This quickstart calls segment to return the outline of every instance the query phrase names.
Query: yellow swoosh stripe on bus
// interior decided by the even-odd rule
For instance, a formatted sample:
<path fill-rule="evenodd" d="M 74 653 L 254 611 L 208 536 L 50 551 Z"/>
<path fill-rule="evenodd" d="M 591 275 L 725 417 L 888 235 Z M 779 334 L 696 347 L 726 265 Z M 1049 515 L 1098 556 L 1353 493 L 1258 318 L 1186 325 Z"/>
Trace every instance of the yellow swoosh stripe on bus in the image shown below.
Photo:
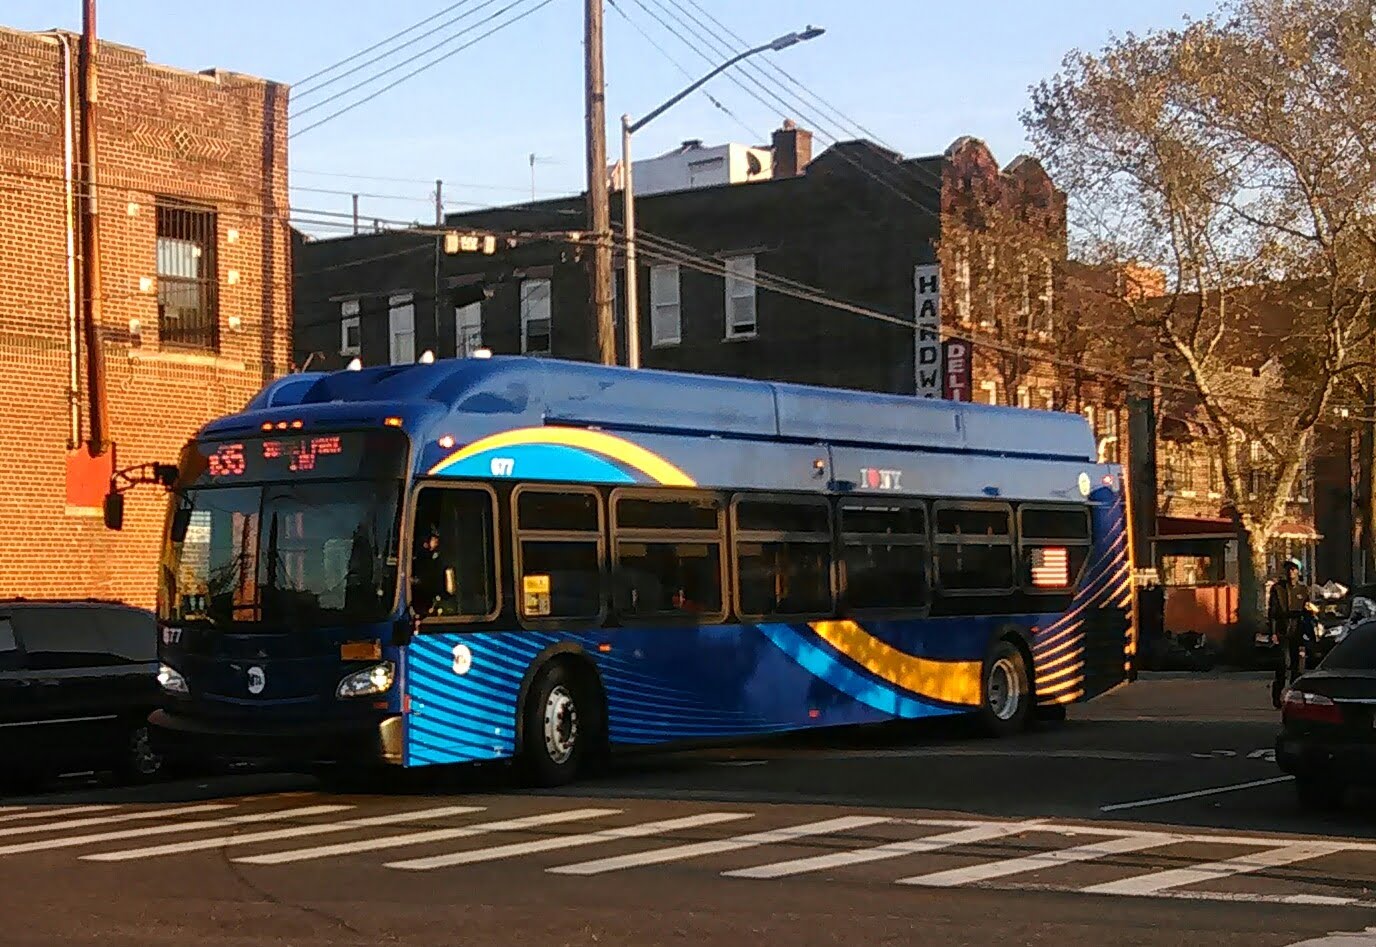
<path fill-rule="evenodd" d="M 878 677 L 909 692 L 945 703 L 978 706 L 982 699 L 982 661 L 946 661 L 917 657 L 898 650 L 871 635 L 853 621 L 814 621 L 810 626 L 828 644 Z"/>
<path fill-rule="evenodd" d="M 445 468 L 478 454 L 503 448 L 524 445 L 557 445 L 590 451 L 630 466 L 665 486 L 696 486 L 696 482 L 680 469 L 657 455 L 637 445 L 606 433 L 575 428 L 542 427 L 511 430 L 493 435 L 467 445 L 437 464 L 429 471 L 432 475 L 442 472 Z"/>

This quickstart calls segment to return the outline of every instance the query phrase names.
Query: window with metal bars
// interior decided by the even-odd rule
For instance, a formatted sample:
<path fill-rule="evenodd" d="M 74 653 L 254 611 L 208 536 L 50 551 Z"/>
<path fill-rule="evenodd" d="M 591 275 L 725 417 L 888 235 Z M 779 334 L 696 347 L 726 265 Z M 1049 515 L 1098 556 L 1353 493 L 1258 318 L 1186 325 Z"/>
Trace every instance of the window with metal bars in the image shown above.
<path fill-rule="evenodd" d="M 217 235 L 217 218 L 214 210 L 171 199 L 161 199 L 156 208 L 156 263 L 160 341 L 166 347 L 214 351 L 218 350 L 218 279 L 216 253 Z"/>

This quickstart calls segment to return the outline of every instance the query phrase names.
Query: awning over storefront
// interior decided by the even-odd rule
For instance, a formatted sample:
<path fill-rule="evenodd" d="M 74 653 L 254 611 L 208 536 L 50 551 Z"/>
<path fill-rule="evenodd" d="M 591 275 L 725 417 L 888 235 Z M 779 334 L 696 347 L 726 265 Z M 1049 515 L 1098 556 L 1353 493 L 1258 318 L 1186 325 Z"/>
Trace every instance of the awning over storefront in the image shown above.
<path fill-rule="evenodd" d="M 1158 542 L 1176 540 L 1233 540 L 1237 538 L 1237 529 L 1232 521 L 1224 519 L 1159 516 L 1156 522 L 1156 535 L 1150 537 L 1151 541 Z"/>
<path fill-rule="evenodd" d="M 1323 535 L 1317 532 L 1310 524 L 1300 521 L 1283 521 L 1272 535 L 1272 539 L 1279 539 L 1309 541 L 1318 541 L 1323 539 Z"/>

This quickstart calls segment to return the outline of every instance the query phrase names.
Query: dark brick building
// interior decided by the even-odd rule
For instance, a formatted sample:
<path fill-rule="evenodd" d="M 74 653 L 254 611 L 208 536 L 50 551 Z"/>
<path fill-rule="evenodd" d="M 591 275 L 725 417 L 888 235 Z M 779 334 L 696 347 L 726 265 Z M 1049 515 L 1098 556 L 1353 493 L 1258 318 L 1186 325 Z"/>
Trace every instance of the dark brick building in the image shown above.
<path fill-rule="evenodd" d="M 152 605 L 166 498 L 151 488 L 130 493 L 124 532 L 106 531 L 99 509 L 113 460 L 121 466 L 175 459 L 182 443 L 206 419 L 240 407 L 267 379 L 287 369 L 290 355 L 290 232 L 287 224 L 286 89 L 261 79 L 219 71 L 192 73 L 149 63 L 141 51 L 111 43 L 100 43 L 98 136 L 103 343 L 113 452 L 92 459 L 83 445 L 88 398 L 80 333 L 74 331 L 79 267 L 72 223 L 74 150 L 79 130 L 75 86 L 77 36 L 0 30 L 0 365 L 0 471 L 0 595 L 108 597 Z"/>
<path fill-rule="evenodd" d="M 962 138 L 943 154 L 907 160 L 864 140 L 838 144 L 810 161 L 811 136 L 789 124 L 774 134 L 772 179 L 655 194 L 637 199 L 641 359 L 644 367 L 773 379 L 897 393 L 915 393 L 915 295 L 918 267 L 937 267 L 943 215 L 972 204 L 971 194 L 1020 194 L 1047 211 L 1040 219 L 1057 271 L 1064 260 L 1064 199 L 1033 160 L 1023 158 L 1001 172 L 982 142 Z M 572 198 L 449 216 L 447 227 L 498 234 L 495 252 L 438 253 L 435 232 L 397 231 L 309 241 L 300 246 L 296 275 L 296 364 L 338 367 L 357 355 L 366 365 L 413 360 L 427 350 L 444 359 L 483 346 L 498 354 L 525 353 L 586 360 L 596 358 L 583 242 L 558 233 L 584 227 L 583 199 Z M 1063 390 L 1062 379 L 1041 374 L 1033 389 L 982 384 L 987 367 L 975 342 L 974 398 L 1079 409 L 1092 395 Z M 943 324 L 976 337 L 985 324 L 942 291 Z M 615 304 L 619 361 L 625 362 L 624 259 L 618 239 Z M 1046 331 L 1053 298 L 1038 285 Z M 619 234 L 622 201 L 612 194 L 613 227 Z"/>

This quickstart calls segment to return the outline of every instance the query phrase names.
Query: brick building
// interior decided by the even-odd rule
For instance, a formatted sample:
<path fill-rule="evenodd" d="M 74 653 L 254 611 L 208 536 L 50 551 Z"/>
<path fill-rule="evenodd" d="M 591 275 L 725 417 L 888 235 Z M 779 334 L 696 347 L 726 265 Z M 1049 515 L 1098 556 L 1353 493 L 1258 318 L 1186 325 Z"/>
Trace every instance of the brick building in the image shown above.
<path fill-rule="evenodd" d="M 841 142 L 813 158 L 810 133 L 786 122 L 769 145 L 769 176 L 730 184 L 694 183 L 637 198 L 639 329 L 643 367 L 770 379 L 893 393 L 918 393 L 920 334 L 915 325 L 920 279 L 942 273 L 939 335 L 973 339 L 974 377 L 964 396 L 1001 403 L 1082 411 L 1095 417 L 1110 458 L 1117 459 L 1122 396 L 1094 376 L 1069 372 L 1034 355 L 1054 350 L 1065 244 L 1065 199 L 1034 160 L 1023 157 L 1002 170 L 981 141 L 963 137 L 942 154 L 908 159 L 867 141 Z M 294 352 L 296 364 L 337 368 L 356 356 L 369 365 L 414 361 L 427 350 L 442 359 L 477 349 L 590 360 L 596 355 L 582 242 L 560 233 L 584 228 L 583 198 L 569 198 L 448 216 L 448 228 L 498 235 L 494 252 L 440 253 L 435 232 L 408 230 L 313 240 L 298 247 Z M 957 222 L 967 251 L 983 262 L 993 220 L 1017 219 L 997 235 L 1000 279 L 985 279 L 985 268 L 960 264 L 946 249 Z M 613 286 L 619 360 L 625 364 L 625 263 L 619 240 Z M 619 235 L 622 201 L 612 194 L 613 226 Z M 1034 246 L 1036 263 L 1016 263 Z"/>
<path fill-rule="evenodd" d="M 144 606 L 153 602 L 165 498 L 152 487 L 130 493 L 124 531 L 106 531 L 99 514 L 111 467 L 175 460 L 182 443 L 205 419 L 240 407 L 267 379 L 286 370 L 290 357 L 290 232 L 287 225 L 286 88 L 260 79 L 216 70 L 194 73 L 152 64 L 141 51 L 107 42 L 99 45 L 98 179 L 103 314 L 101 324 L 113 452 L 92 459 L 85 447 L 89 401 L 74 290 L 80 285 L 72 211 L 78 115 L 75 84 L 77 36 L 0 30 L 0 366 L 0 471 L 0 595 L 113 597 Z"/>

